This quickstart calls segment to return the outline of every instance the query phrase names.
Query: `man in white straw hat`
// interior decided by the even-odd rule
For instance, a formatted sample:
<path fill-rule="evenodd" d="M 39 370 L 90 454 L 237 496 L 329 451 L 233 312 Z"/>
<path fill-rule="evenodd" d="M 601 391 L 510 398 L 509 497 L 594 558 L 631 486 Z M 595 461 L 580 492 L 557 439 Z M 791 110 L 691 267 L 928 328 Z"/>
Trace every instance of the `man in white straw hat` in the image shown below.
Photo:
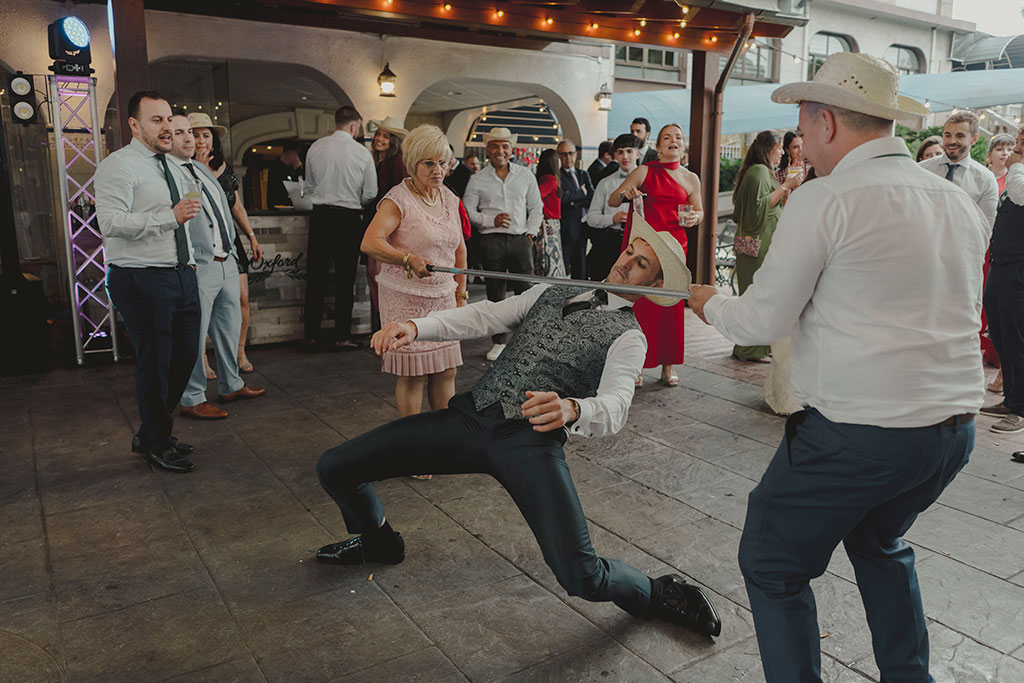
<path fill-rule="evenodd" d="M 539 237 L 543 218 L 543 207 L 536 176 L 526 168 L 509 162 L 518 137 L 507 128 L 497 127 L 484 134 L 484 142 L 489 165 L 469 179 L 463 199 L 470 221 L 478 235 L 479 247 L 484 269 L 493 271 L 531 274 L 534 270 L 532 241 Z M 504 300 L 509 282 L 489 277 L 485 282 L 488 300 L 496 302 Z M 491 361 L 496 360 L 505 348 L 505 333 L 497 333 L 492 338 L 493 345 L 485 357 Z M 527 289 L 526 283 L 512 282 L 511 286 L 516 295 Z"/>
<path fill-rule="evenodd" d="M 821 177 L 796 189 L 787 204 L 763 265 L 742 297 L 725 297 L 709 286 L 692 287 L 691 308 L 736 344 L 766 344 L 790 335 L 793 391 L 805 408 L 788 419 L 782 443 L 750 498 L 739 553 L 767 681 L 820 682 L 820 637 L 810 580 L 823 574 L 837 545 L 842 541 L 855 570 L 882 679 L 888 683 L 930 681 L 928 635 L 910 546 L 902 538 L 920 512 L 933 503 L 967 461 L 974 442 L 974 420 L 985 391 L 978 341 L 983 261 L 991 226 L 975 203 L 956 186 L 916 166 L 903 141 L 893 136 L 893 120 L 927 115 L 927 108 L 897 94 L 898 74 L 889 64 L 866 54 L 838 53 L 828 58 L 812 82 L 785 85 L 772 93 L 774 102 L 800 103 L 799 127 L 806 157 Z"/>
<path fill-rule="evenodd" d="M 408 417 L 383 426 L 326 451 L 316 467 L 322 485 L 340 507 L 349 532 L 362 535 L 322 547 L 316 555 L 320 562 L 353 565 L 368 563 L 397 564 L 405 558 L 405 542 L 386 520 L 384 507 L 369 482 L 428 471 L 440 474 L 489 473 L 508 491 L 534 533 L 546 561 L 567 593 L 592 601 L 612 601 L 634 616 L 661 618 L 713 637 L 722 628 L 716 610 L 701 590 L 674 574 L 653 579 L 623 562 L 598 557 L 591 545 L 587 525 L 562 449 L 568 435 L 596 436 L 618 432 L 624 424 L 647 346 L 630 306 L 640 295 L 615 296 L 583 286 L 538 285 L 517 296 L 498 302 L 485 301 L 402 323 L 391 322 L 373 336 L 372 344 L 377 354 L 420 340 L 459 340 L 515 330 L 505 351 L 471 391 L 453 397 L 447 409 Z M 690 282 L 682 246 L 666 233 L 656 232 L 640 219 L 633 227 L 633 240 L 614 265 L 606 282 L 686 290 Z M 677 298 L 647 294 L 658 305 L 675 305 Z"/>

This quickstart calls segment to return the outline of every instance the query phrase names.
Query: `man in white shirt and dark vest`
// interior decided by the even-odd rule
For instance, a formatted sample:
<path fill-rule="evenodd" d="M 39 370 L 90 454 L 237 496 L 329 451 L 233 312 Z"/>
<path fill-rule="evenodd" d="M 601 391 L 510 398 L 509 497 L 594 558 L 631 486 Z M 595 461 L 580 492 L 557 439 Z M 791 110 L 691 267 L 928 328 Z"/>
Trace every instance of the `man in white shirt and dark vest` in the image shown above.
<path fill-rule="evenodd" d="M 181 401 L 180 414 L 198 419 L 224 419 L 228 412 L 211 404 L 206 399 L 207 379 L 202 357 L 208 333 L 214 343 L 218 373 L 218 400 L 222 403 L 261 397 L 266 389 L 247 387 L 241 377 L 235 350 L 241 329 L 240 289 L 236 254 L 234 244 L 235 228 L 223 188 L 204 164 L 192 160 L 195 142 L 187 114 L 180 110 L 171 117 L 173 163 L 179 167 L 189 182 L 201 182 L 201 213 L 187 223 L 195 261 L 200 303 L 200 325 L 198 347 L 198 358 Z"/>
<path fill-rule="evenodd" d="M 984 296 L 984 308 L 987 316 L 991 338 L 999 356 L 1003 374 L 1003 401 L 981 409 L 982 414 L 1003 418 L 989 429 L 1002 433 L 1024 432 L 1024 162 L 1024 127 L 1018 131 L 1013 153 L 1008 159 L 1005 189 L 1000 199 L 991 241 L 990 254 L 991 266 Z M 1013 459 L 1024 463 L 1024 454 L 1015 453 Z"/>
<path fill-rule="evenodd" d="M 132 142 L 109 155 L 97 167 L 95 178 L 97 218 L 104 242 L 107 271 L 107 289 L 112 303 L 123 319 L 136 355 L 136 392 L 141 424 L 131 448 L 164 471 L 191 472 L 195 467 L 187 458 L 195 448 L 172 437 L 173 411 L 180 400 L 198 356 L 200 316 L 196 271 L 186 223 L 201 212 L 199 199 L 183 198 L 183 174 L 177 164 L 167 158 L 172 148 L 171 109 L 166 99 L 156 92 L 144 91 L 130 97 L 128 108 Z"/>
<path fill-rule="evenodd" d="M 855 571 L 882 680 L 892 683 L 930 682 L 928 636 L 911 548 L 902 538 L 920 513 L 933 503 L 968 460 L 974 441 L 974 420 L 986 391 L 978 341 L 983 264 L 991 223 L 970 197 L 952 184 L 916 166 L 903 140 L 893 136 L 893 121 L 929 114 L 923 105 L 898 95 L 898 74 L 890 64 L 862 53 L 838 53 L 829 57 L 811 82 L 785 85 L 773 93 L 774 102 L 800 103 L 799 126 L 806 156 L 820 177 L 796 190 L 787 203 L 766 258 L 745 294 L 728 298 L 709 286 L 693 286 L 689 306 L 735 344 L 764 344 L 792 335 L 791 362 L 793 393 L 805 408 L 787 419 L 784 438 L 757 487 L 751 492 L 739 552 L 767 682 L 820 682 L 820 635 L 810 581 L 824 572 L 837 545 L 842 542 Z"/>
<path fill-rule="evenodd" d="M 398 563 L 405 558 L 405 542 L 386 520 L 384 507 L 369 482 L 430 471 L 438 474 L 487 473 L 494 477 L 509 493 L 527 521 L 560 585 L 570 594 L 591 601 L 611 601 L 634 616 L 662 618 L 707 635 L 718 635 L 722 624 L 714 608 L 702 591 L 675 574 L 653 579 L 621 561 L 599 557 L 591 546 L 587 525 L 562 449 L 568 435 L 595 436 L 616 433 L 624 425 L 647 344 L 630 307 L 639 295 L 614 295 L 579 286 L 538 285 L 519 295 L 497 302 L 482 302 L 402 323 L 388 323 L 371 341 L 377 354 L 420 340 L 469 339 L 496 332 L 514 332 L 505 351 L 469 393 L 454 396 L 447 409 L 408 417 L 372 430 L 325 452 L 316 467 L 322 486 L 340 506 L 348 531 L 361 536 L 321 547 L 316 559 L 333 564 Z M 633 241 L 614 265 L 607 282 L 681 289 L 690 283 L 682 247 L 670 235 L 656 232 L 640 219 L 633 227 Z M 674 305 L 678 300 L 670 296 L 646 295 L 660 305 Z"/>
<path fill-rule="evenodd" d="M 305 171 L 305 190 L 314 206 L 310 220 L 307 253 L 307 276 L 305 302 L 305 347 L 313 349 L 321 335 L 321 321 L 330 268 L 333 263 L 335 288 L 333 350 L 347 350 L 358 348 L 351 335 L 354 288 L 364 227 L 361 210 L 377 196 L 376 171 L 370 151 L 354 138 L 361 132 L 362 117 L 352 106 L 343 106 L 335 112 L 336 131 L 332 135 L 316 140 L 307 152 Z"/>
<path fill-rule="evenodd" d="M 949 117 L 943 127 L 943 147 L 944 153 L 919 162 L 921 167 L 950 181 L 965 191 L 978 205 L 990 222 L 994 223 L 998 198 L 998 186 L 994 175 L 987 167 L 973 159 L 970 154 L 971 148 L 978 141 L 980 122 L 976 114 L 969 111 L 957 111 Z"/>

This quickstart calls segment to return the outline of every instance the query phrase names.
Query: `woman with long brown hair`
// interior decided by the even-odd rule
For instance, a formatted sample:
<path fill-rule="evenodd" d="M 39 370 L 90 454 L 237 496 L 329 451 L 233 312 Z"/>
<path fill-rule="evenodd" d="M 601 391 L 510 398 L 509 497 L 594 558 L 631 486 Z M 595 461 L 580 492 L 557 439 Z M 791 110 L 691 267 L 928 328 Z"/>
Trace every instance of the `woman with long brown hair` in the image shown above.
<path fill-rule="evenodd" d="M 662 127 L 655 141 L 659 159 L 637 167 L 609 197 L 608 204 L 613 208 L 642 196 L 644 218 L 656 231 L 669 232 L 686 249 L 687 245 L 686 228 L 696 226 L 703 217 L 699 178 L 680 164 L 687 151 L 682 126 L 672 123 Z M 685 308 L 682 302 L 670 307 L 658 306 L 644 298 L 634 304 L 634 313 L 647 339 L 648 347 L 644 367 L 662 366 L 661 381 L 671 387 L 678 386 L 679 380 L 673 366 L 684 362 L 684 324 Z M 631 211 L 624 233 L 624 247 L 629 244 L 632 215 Z M 637 386 L 642 385 L 642 374 L 637 380 Z"/>
<path fill-rule="evenodd" d="M 408 134 L 403 122 L 391 115 L 380 121 L 370 121 L 378 126 L 372 138 L 371 153 L 376 169 L 378 193 L 374 201 L 364 212 L 365 225 L 369 226 L 377 212 L 377 207 L 390 190 L 404 180 L 408 175 L 402 152 L 402 142 Z M 379 293 L 376 279 L 382 265 L 371 256 L 367 256 L 366 274 L 372 304 L 371 321 L 373 329 L 380 329 L 379 303 Z"/>
<path fill-rule="evenodd" d="M 783 154 L 782 140 L 776 131 L 767 130 L 759 132 L 748 150 L 736 178 L 733 194 L 734 218 L 738 225 L 734 246 L 738 286 L 740 295 L 750 286 L 755 273 L 761 265 L 768 250 L 786 197 L 803 181 L 803 172 L 788 176 L 781 185 L 776 178 L 774 169 L 778 166 Z M 769 345 L 746 347 L 736 345 L 732 355 L 741 360 L 767 363 L 771 350 Z"/>
<path fill-rule="evenodd" d="M 560 164 L 554 148 L 543 151 L 538 159 L 536 175 L 543 205 L 543 222 L 540 236 L 533 241 L 535 274 L 558 277 L 566 277 L 566 271 L 562 254 L 561 235 L 561 195 Z"/>

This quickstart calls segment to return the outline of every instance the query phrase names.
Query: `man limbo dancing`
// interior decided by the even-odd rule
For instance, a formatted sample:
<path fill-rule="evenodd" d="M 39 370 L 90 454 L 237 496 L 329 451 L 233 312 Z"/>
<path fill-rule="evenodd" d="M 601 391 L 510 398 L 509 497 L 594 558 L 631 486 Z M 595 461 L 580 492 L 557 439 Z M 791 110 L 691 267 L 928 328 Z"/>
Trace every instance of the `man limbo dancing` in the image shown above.
<path fill-rule="evenodd" d="M 538 285 L 519 295 L 500 302 L 481 302 L 402 323 L 389 323 L 371 339 L 377 354 L 420 340 L 463 340 L 516 330 L 503 354 L 469 393 L 454 396 L 447 409 L 403 418 L 373 430 L 325 452 L 316 466 L 321 485 L 340 506 L 348 531 L 360 536 L 319 548 L 317 560 L 336 564 L 399 563 L 405 558 L 404 540 L 386 521 L 384 507 L 369 482 L 430 471 L 437 474 L 489 473 L 508 491 L 536 537 L 545 560 L 566 592 L 590 601 L 612 601 L 633 616 L 660 618 L 710 636 L 718 636 L 722 627 L 715 608 L 701 590 L 674 574 L 653 579 L 621 561 L 598 557 L 591 544 L 587 524 L 562 450 L 568 434 L 596 436 L 615 433 L 623 427 L 647 346 L 630 306 L 640 295 L 617 296 L 582 286 Z M 632 230 L 633 240 L 615 263 L 606 281 L 610 283 L 685 289 L 689 281 L 683 249 L 669 234 L 656 232 L 637 215 Z M 677 298 L 647 294 L 654 303 L 667 306 L 677 303 Z"/>

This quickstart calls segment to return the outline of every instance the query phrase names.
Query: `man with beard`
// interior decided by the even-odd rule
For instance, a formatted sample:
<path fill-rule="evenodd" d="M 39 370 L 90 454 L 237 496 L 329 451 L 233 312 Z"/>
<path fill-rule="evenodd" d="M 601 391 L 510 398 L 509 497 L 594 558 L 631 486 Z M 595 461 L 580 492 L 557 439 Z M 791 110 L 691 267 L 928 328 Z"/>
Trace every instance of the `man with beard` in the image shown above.
<path fill-rule="evenodd" d="M 971 111 L 956 111 L 946 122 L 943 128 L 942 145 L 944 153 L 922 161 L 918 164 L 926 170 L 946 178 L 965 191 L 983 212 L 990 224 L 994 223 L 998 198 L 998 187 L 994 175 L 982 164 L 974 160 L 970 155 L 971 147 L 978 141 L 980 123 L 978 117 Z"/>
<path fill-rule="evenodd" d="M 129 124 L 133 137 L 130 144 L 114 152 L 98 165 L 95 176 L 97 218 L 104 241 L 107 269 L 107 289 L 112 303 L 124 321 L 136 355 L 136 392 L 141 425 L 130 447 L 155 465 L 170 472 L 190 472 L 195 466 L 186 458 L 195 448 L 172 437 L 173 410 L 182 396 L 198 356 L 200 316 L 198 286 L 190 239 L 185 224 L 201 212 L 200 199 L 182 198 L 185 178 L 179 166 L 165 157 L 172 149 L 171 107 L 158 92 L 146 91 L 134 94 L 128 102 Z"/>

